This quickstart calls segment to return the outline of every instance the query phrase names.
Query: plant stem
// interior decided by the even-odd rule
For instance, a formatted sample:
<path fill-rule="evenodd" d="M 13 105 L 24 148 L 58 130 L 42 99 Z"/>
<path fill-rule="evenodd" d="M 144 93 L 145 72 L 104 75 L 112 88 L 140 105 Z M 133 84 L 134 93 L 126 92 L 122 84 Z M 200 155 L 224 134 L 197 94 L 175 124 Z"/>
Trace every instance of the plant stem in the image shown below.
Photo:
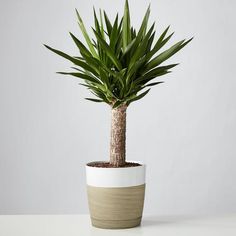
<path fill-rule="evenodd" d="M 118 107 L 111 110 L 111 130 L 110 151 L 110 164 L 115 167 L 121 167 L 125 165 L 126 161 L 126 115 L 127 105 L 122 105 Z"/>

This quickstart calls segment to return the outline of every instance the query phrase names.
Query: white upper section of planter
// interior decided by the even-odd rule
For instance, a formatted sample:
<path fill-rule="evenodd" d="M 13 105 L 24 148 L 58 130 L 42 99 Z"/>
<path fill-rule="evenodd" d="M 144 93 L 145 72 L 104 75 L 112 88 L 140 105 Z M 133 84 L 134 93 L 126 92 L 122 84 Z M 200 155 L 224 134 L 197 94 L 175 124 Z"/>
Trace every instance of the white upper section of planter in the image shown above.
<path fill-rule="evenodd" d="M 132 167 L 116 168 L 106 168 L 96 167 L 86 166 L 86 173 L 87 185 L 98 187 L 128 187 L 141 185 L 145 183 L 145 165 L 142 164 L 141 166 Z"/>

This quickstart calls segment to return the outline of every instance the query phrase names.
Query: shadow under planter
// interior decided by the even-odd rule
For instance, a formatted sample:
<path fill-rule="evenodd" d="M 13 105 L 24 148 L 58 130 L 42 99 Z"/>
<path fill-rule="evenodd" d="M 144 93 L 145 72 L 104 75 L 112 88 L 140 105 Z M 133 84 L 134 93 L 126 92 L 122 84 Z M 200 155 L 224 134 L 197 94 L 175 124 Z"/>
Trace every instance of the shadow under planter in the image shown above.
<path fill-rule="evenodd" d="M 144 201 L 145 191 L 145 165 L 135 166 L 136 167 L 113 168 L 92 167 L 87 165 L 86 167 L 87 187 L 88 199 L 90 214 L 92 225 L 99 228 L 112 229 L 118 229 L 135 227 L 141 224 Z"/>

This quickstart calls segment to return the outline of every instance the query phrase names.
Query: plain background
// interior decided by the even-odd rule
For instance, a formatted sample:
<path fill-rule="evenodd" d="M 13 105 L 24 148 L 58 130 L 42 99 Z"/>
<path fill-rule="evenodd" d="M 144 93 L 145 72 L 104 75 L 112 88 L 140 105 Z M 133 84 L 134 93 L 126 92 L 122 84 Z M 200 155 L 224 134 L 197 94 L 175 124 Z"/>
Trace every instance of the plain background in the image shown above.
<path fill-rule="evenodd" d="M 83 99 L 90 95 L 86 89 L 78 85 L 79 80 L 59 75 L 54 71 L 69 71 L 70 63 L 46 50 L 41 44 L 45 43 L 75 55 L 78 51 L 67 33 L 71 31 L 81 38 L 74 9 L 77 7 L 87 27 L 93 24 L 93 17 L 92 7 L 105 9 L 110 17 L 114 17 L 116 12 L 122 13 L 124 1 L 94 0 L 57 0 L 40 1 L 36 0 L 6 1 L 0 0 L 0 67 L 1 71 L 0 102 L 0 214 L 57 214 L 88 213 L 85 183 L 85 163 L 94 160 L 108 160 L 109 154 L 110 108 L 106 105 L 89 102 Z M 151 2 L 151 22 L 155 20 L 158 36 L 170 23 L 175 35 L 171 43 L 193 36 L 195 40 L 169 62 L 181 62 L 172 74 L 163 77 L 166 83 L 153 88 L 147 97 L 131 106 L 128 111 L 127 146 L 127 159 L 132 160 L 139 160 L 147 164 L 147 188 L 144 214 L 172 215 L 181 214 L 218 214 L 236 212 L 236 157 L 236 110 L 235 103 L 236 95 L 235 60 L 236 48 L 235 15 L 236 1 L 230 0 L 157 0 L 129 0 L 134 27 L 139 26 L 149 2 Z"/>

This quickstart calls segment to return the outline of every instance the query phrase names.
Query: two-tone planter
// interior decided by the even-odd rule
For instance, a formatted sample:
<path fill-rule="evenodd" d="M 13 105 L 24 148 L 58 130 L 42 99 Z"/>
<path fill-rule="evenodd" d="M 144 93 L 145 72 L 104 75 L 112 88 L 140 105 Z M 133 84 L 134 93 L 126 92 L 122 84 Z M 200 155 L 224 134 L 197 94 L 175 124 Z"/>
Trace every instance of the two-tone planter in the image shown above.
<path fill-rule="evenodd" d="M 87 187 L 88 199 L 91 221 L 93 226 L 101 228 L 114 229 L 129 228 L 137 226 L 141 223 L 144 202 L 145 190 L 145 165 L 131 167 L 115 168 L 109 168 L 88 166 L 92 163 L 88 163 L 86 166 L 86 171 Z"/>

